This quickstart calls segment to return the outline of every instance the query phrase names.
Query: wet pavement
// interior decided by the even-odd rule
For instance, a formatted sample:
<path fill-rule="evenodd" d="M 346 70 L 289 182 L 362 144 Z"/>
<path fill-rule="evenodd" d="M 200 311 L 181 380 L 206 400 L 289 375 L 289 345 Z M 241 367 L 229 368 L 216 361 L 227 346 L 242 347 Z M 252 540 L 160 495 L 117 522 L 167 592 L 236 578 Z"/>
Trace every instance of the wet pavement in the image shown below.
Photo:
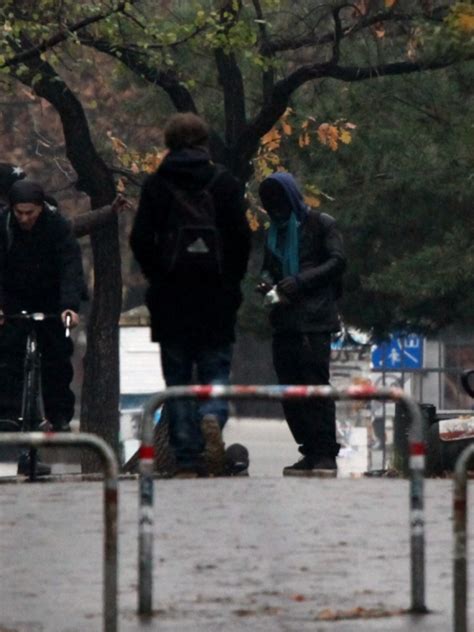
<path fill-rule="evenodd" d="M 130 479 L 119 482 L 119 629 L 123 632 L 147 631 L 170 632 L 362 632 L 446 632 L 452 629 L 452 482 L 446 480 L 426 481 L 426 600 L 433 613 L 416 617 L 402 613 L 410 604 L 409 566 L 408 481 L 396 479 L 369 479 L 359 477 L 367 462 L 366 448 L 356 445 L 339 460 L 341 476 L 334 480 L 282 478 L 280 469 L 298 458 L 284 423 L 248 421 L 230 424 L 225 442 L 239 440 L 248 445 L 251 456 L 250 478 L 155 481 L 154 617 L 147 622 L 137 618 L 137 538 L 138 482 Z M 102 484 L 97 482 L 0 484 L 0 563 L 1 567 L 0 632 L 69 632 L 102 630 Z M 474 623 L 474 604 L 470 607 L 470 620 Z"/>

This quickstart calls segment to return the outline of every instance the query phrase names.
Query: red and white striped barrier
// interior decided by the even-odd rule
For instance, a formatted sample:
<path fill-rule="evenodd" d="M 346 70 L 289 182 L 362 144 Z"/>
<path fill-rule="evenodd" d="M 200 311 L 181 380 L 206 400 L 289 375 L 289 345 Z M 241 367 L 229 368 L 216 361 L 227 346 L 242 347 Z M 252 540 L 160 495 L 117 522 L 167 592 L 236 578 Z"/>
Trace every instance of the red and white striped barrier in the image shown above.
<path fill-rule="evenodd" d="M 329 386 L 303 385 L 248 385 L 230 386 L 206 385 L 204 386 L 176 386 L 154 394 L 148 401 L 143 412 L 141 446 L 139 453 L 140 460 L 139 553 L 138 603 L 138 614 L 148 616 L 152 614 L 153 529 L 154 525 L 153 504 L 154 424 L 154 412 L 167 400 L 180 398 L 201 400 L 223 398 L 231 400 L 240 399 L 273 400 L 319 398 L 336 400 L 389 400 L 403 403 L 411 421 L 409 435 L 410 465 L 410 534 L 411 556 L 411 612 L 426 613 L 425 598 L 424 479 L 425 457 L 425 449 L 421 411 L 415 401 L 399 388 L 385 388 L 379 389 L 372 386 L 352 386 L 343 390 L 337 390 Z"/>

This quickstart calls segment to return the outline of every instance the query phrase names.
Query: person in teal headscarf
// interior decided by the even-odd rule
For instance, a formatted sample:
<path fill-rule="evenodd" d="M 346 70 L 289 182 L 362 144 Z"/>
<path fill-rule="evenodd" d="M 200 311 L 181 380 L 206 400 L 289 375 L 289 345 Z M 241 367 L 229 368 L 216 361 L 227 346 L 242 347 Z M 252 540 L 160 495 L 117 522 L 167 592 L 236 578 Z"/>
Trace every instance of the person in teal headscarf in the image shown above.
<path fill-rule="evenodd" d="M 340 329 L 337 302 L 341 289 L 341 279 L 346 266 L 343 242 L 335 220 L 329 215 L 312 210 L 306 204 L 294 178 L 289 172 L 272 174 L 262 182 L 259 188 L 261 202 L 269 217 L 270 223 L 266 241 L 262 277 L 257 290 L 264 294 L 271 292 L 272 300 L 265 301 L 270 305 L 269 315 L 273 336 L 272 343 L 273 361 L 280 384 L 329 384 L 330 335 Z M 303 457 L 296 464 L 284 468 L 283 475 L 335 476 L 337 472 L 336 458 L 340 445 L 336 442 L 334 402 L 329 400 L 303 400 L 299 402 L 283 402 L 286 420 Z"/>

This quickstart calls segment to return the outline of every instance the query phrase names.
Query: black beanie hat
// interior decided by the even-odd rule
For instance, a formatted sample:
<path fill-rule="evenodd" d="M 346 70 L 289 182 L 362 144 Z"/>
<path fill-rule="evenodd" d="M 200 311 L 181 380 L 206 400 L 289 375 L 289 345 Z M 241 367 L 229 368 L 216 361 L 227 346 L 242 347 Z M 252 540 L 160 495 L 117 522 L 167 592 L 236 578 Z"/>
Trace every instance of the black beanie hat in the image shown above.
<path fill-rule="evenodd" d="M 11 187 L 16 181 L 21 180 L 27 176 L 21 167 L 8 163 L 0 163 L 0 192 L 6 195 Z"/>
<path fill-rule="evenodd" d="M 27 181 L 17 181 L 10 189 L 9 194 L 9 201 L 11 206 L 21 203 L 33 203 L 39 205 L 43 205 L 45 200 L 45 194 L 43 188 L 39 183 Z"/>

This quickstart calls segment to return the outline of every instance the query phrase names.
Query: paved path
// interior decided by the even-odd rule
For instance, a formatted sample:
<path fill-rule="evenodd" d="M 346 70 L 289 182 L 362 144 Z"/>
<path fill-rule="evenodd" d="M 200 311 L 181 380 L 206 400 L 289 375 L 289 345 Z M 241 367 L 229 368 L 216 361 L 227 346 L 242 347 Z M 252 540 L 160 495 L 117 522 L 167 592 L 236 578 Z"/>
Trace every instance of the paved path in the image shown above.
<path fill-rule="evenodd" d="M 120 585 L 119 604 L 121 632 L 333 632 L 448 632 L 451 628 L 451 550 L 451 481 L 426 481 L 427 534 L 427 603 L 435 612 L 421 617 L 402 615 L 373 619 L 352 617 L 373 611 L 395 613 L 409 606 L 408 483 L 402 480 L 341 477 L 335 480 L 281 478 L 281 467 L 296 458 L 293 445 L 285 439 L 283 423 L 256 423 L 229 428 L 227 443 L 239 439 L 250 446 L 253 467 L 249 478 L 156 481 L 154 592 L 155 615 L 149 624 L 136 617 L 137 551 L 137 480 L 120 482 Z M 70 483 L 0 485 L 0 557 L 1 579 L 0 602 L 0 632 L 99 632 L 102 628 L 102 485 L 98 483 Z M 338 621 L 328 620 L 337 613 L 344 618 Z M 474 623 L 474 608 L 469 611 Z"/>

